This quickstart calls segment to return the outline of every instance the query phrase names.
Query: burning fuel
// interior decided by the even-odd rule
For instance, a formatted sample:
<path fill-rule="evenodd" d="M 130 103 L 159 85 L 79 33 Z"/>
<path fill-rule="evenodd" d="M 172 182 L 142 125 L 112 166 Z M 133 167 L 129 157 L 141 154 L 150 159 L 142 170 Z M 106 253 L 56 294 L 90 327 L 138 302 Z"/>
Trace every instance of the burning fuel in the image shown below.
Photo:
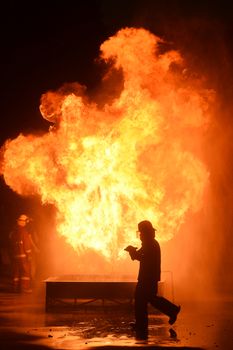
<path fill-rule="evenodd" d="M 102 44 L 100 48 L 102 59 L 110 66 L 110 70 L 118 70 L 122 72 L 123 80 L 123 88 L 119 96 L 109 102 L 102 101 L 101 107 L 87 97 L 84 88 L 77 84 L 67 85 L 56 91 L 50 91 L 42 95 L 40 109 L 42 116 L 54 125 L 43 136 L 20 134 L 16 139 L 8 140 L 2 148 L 3 160 L 1 168 L 6 183 L 14 191 L 23 196 L 34 195 L 40 196 L 42 203 L 50 203 L 56 207 L 56 229 L 58 234 L 66 237 L 67 242 L 77 251 L 92 249 L 100 253 L 107 259 L 124 258 L 123 248 L 136 240 L 135 229 L 137 222 L 147 218 L 158 228 L 157 239 L 161 242 L 168 241 L 177 233 L 188 212 L 198 211 L 203 206 L 203 194 L 208 182 L 208 172 L 201 158 L 201 145 L 203 136 L 210 119 L 209 105 L 213 94 L 192 77 L 188 72 L 181 56 L 177 51 L 162 51 L 163 40 L 144 29 L 127 28 L 121 30 Z"/>

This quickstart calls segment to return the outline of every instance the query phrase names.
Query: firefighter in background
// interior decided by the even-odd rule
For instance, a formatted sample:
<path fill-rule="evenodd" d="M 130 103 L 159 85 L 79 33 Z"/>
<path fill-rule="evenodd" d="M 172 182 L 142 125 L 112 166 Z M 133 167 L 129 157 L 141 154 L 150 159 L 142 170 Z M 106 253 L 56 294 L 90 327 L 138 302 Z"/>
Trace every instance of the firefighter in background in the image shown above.
<path fill-rule="evenodd" d="M 13 261 L 13 283 L 14 291 L 19 292 L 28 292 L 28 293 L 32 292 L 31 287 L 31 272 L 32 252 L 33 244 L 31 235 L 27 229 L 27 225 L 30 221 L 28 215 L 23 214 L 18 217 L 16 227 L 12 231 L 9 236 L 12 256 Z"/>

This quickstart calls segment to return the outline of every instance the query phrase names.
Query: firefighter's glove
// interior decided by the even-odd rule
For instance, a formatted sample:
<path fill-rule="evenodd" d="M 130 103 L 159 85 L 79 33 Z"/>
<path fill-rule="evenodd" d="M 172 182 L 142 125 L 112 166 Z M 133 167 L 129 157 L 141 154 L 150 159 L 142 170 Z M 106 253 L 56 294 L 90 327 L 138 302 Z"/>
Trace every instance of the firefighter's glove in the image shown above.
<path fill-rule="evenodd" d="M 130 253 L 133 252 L 135 252 L 137 249 L 137 247 L 134 247 L 130 245 L 128 246 L 124 249 L 124 250 Z"/>
<path fill-rule="evenodd" d="M 30 262 L 32 259 L 32 255 L 31 254 L 27 254 L 27 260 Z"/>

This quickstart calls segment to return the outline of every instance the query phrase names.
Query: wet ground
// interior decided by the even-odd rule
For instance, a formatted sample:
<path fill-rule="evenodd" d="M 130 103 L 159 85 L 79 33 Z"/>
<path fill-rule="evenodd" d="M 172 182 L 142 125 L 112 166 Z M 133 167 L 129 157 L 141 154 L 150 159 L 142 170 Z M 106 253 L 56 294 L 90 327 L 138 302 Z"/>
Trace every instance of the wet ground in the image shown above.
<path fill-rule="evenodd" d="M 133 319 L 133 305 L 120 305 L 106 300 L 104 305 L 99 301 L 82 306 L 74 307 L 73 303 L 58 305 L 45 313 L 45 293 L 44 284 L 42 283 L 34 289 L 32 294 L 15 294 L 11 292 L 10 287 L 5 280 L 0 287 L 0 349 L 111 349 L 139 349 L 143 348 L 164 349 L 220 349 L 229 350 L 233 349 L 233 298 L 226 298 L 218 300 L 182 303 L 182 309 L 178 319 L 172 328 L 168 323 L 168 318 L 150 309 L 149 328 L 149 338 L 147 342 L 136 341 L 130 323 Z"/>

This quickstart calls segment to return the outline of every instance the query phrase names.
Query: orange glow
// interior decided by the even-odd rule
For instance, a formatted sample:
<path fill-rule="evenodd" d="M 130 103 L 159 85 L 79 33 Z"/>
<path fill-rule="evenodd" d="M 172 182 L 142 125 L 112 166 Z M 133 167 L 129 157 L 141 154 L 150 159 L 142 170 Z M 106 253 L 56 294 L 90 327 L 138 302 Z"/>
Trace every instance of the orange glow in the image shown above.
<path fill-rule="evenodd" d="M 42 136 L 20 134 L 16 139 L 7 141 L 2 148 L 3 156 L 2 172 L 6 183 L 16 192 L 21 195 L 40 195 L 42 203 L 54 204 L 57 210 L 56 224 L 58 234 L 64 236 L 77 252 L 87 249 L 93 249 L 103 255 L 107 260 L 126 257 L 123 249 L 126 245 L 136 243 L 136 234 L 137 222 L 146 219 L 151 220 L 158 230 L 157 237 L 160 242 L 168 241 L 177 233 L 187 213 L 199 210 L 203 204 L 203 192 L 208 182 L 208 172 L 200 157 L 200 146 L 204 132 L 209 120 L 209 101 L 212 96 L 211 92 L 192 82 L 183 66 L 182 58 L 178 52 L 170 51 L 160 54 L 161 39 L 143 29 L 124 28 L 101 45 L 101 58 L 107 62 L 113 62 L 111 69 L 121 69 L 123 73 L 124 86 L 119 96 L 109 103 L 103 103 L 103 107 L 99 107 L 85 96 L 85 90 L 77 84 L 72 85 L 69 92 L 62 88 L 56 92 L 48 92 L 42 96 L 40 110 L 44 118 L 56 125 Z"/>

